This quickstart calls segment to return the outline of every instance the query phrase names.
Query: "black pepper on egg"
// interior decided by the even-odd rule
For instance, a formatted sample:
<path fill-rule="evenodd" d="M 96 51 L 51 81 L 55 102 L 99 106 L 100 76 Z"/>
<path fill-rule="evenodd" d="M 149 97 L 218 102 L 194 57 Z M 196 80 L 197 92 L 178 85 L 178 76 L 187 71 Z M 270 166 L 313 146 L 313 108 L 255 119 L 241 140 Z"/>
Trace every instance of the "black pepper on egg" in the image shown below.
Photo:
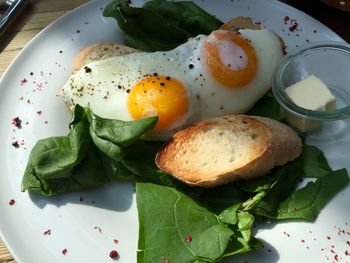
<path fill-rule="evenodd" d="M 87 66 L 84 67 L 86 73 L 90 73 L 92 71 L 91 68 L 90 68 Z"/>

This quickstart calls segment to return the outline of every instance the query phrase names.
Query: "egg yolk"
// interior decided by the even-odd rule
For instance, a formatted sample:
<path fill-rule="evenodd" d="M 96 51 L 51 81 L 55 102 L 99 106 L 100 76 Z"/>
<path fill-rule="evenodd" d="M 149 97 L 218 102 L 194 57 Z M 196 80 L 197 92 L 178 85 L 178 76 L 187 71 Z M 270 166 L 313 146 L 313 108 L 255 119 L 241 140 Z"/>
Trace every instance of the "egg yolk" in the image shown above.
<path fill-rule="evenodd" d="M 188 96 L 185 88 L 183 84 L 174 78 L 162 76 L 152 75 L 140 80 L 131 90 L 128 99 L 128 108 L 131 115 L 134 119 L 140 119 L 149 116 L 153 116 L 157 115 L 159 119 L 155 128 L 156 129 L 160 129 L 168 127 L 177 121 L 182 119 L 188 108 Z"/>
<path fill-rule="evenodd" d="M 238 32 L 234 32 L 223 30 L 217 30 L 210 34 L 205 41 L 204 46 L 204 58 L 211 74 L 218 82 L 227 87 L 234 88 L 238 88 L 246 85 L 253 80 L 257 70 L 257 58 L 254 49 L 247 39 L 243 38 Z"/>

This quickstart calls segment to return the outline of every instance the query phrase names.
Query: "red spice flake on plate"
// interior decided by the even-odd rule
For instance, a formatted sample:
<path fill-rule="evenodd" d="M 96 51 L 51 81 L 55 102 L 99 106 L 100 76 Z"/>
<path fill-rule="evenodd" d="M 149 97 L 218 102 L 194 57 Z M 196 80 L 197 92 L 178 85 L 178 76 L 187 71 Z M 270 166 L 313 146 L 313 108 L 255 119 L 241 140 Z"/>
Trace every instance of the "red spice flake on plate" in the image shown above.
<path fill-rule="evenodd" d="M 10 206 L 13 206 L 15 204 L 15 200 L 14 199 L 10 199 L 9 202 L 8 202 Z"/>
<path fill-rule="evenodd" d="M 350 246 L 350 241 L 345 242 L 348 243 L 346 244 Z"/>
<path fill-rule="evenodd" d="M 350 252 L 349 254 L 348 250 L 346 250 L 345 253 L 346 256 L 350 256 Z"/>
<path fill-rule="evenodd" d="M 62 254 L 65 255 L 66 255 L 68 251 L 67 248 L 65 248 L 62 250 Z"/>
<path fill-rule="evenodd" d="M 42 234 L 47 235 L 51 235 L 51 230 L 49 229 L 43 232 L 45 233 Z"/>
<path fill-rule="evenodd" d="M 331 240 L 331 237 L 329 236 L 326 237 L 328 238 L 326 239 Z"/>
<path fill-rule="evenodd" d="M 296 30 L 297 30 L 298 26 L 298 24 L 296 20 L 294 19 L 292 19 L 291 22 L 291 26 L 289 28 L 290 31 L 293 32 Z"/>
<path fill-rule="evenodd" d="M 113 239 L 114 244 L 118 244 L 119 242 L 119 240 L 115 239 Z"/>
<path fill-rule="evenodd" d="M 27 83 L 29 81 L 25 78 L 24 77 L 21 81 L 20 79 L 20 85 L 23 85 Z"/>
<path fill-rule="evenodd" d="M 116 250 L 112 250 L 111 252 L 110 250 L 109 257 L 114 259 L 118 257 L 119 254 L 118 253 Z"/>
<path fill-rule="evenodd" d="M 36 112 L 38 113 L 36 114 L 41 115 L 42 113 L 42 111 L 40 110 Z"/>
<path fill-rule="evenodd" d="M 334 257 L 334 260 L 338 262 L 339 259 L 337 253 Z"/>
<path fill-rule="evenodd" d="M 166 257 L 163 261 L 163 263 L 169 263 L 169 261 Z"/>
<path fill-rule="evenodd" d="M 46 124 L 48 124 L 48 121 L 46 120 L 43 122 Z"/>
<path fill-rule="evenodd" d="M 76 31 L 76 33 L 80 33 L 81 32 L 78 28 Z"/>
<path fill-rule="evenodd" d="M 22 121 L 19 117 L 15 117 L 14 119 L 13 117 L 11 124 L 20 129 L 21 127 L 22 129 L 21 123 L 22 125 Z"/>
<path fill-rule="evenodd" d="M 302 239 L 301 242 L 304 243 L 305 243 L 305 240 Z"/>
<path fill-rule="evenodd" d="M 191 242 L 192 241 L 192 237 L 190 236 L 186 236 L 185 239 L 187 242 Z"/>

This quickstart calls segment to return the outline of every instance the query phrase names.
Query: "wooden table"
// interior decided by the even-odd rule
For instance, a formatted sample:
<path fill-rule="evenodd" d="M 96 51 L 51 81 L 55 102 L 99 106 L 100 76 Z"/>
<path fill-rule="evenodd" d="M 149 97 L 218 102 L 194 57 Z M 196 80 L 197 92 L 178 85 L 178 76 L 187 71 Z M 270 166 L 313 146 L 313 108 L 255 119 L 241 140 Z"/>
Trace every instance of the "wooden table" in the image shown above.
<path fill-rule="evenodd" d="M 6 33 L 5 38 L 1 39 L 0 46 L 0 78 L 1 78 L 7 67 L 14 58 L 29 41 L 39 32 L 49 24 L 68 11 L 88 1 L 89 0 L 38 0 L 36 1 L 32 1 L 31 5 L 25 10 L 21 16 Z M 330 8 L 316 1 L 288 0 L 283 1 L 296 7 L 312 16 L 326 25 L 350 43 L 350 28 L 349 24 L 350 20 L 350 13 L 345 12 Z M 2 242 L 0 240 L 0 263 L 16 263 Z"/>

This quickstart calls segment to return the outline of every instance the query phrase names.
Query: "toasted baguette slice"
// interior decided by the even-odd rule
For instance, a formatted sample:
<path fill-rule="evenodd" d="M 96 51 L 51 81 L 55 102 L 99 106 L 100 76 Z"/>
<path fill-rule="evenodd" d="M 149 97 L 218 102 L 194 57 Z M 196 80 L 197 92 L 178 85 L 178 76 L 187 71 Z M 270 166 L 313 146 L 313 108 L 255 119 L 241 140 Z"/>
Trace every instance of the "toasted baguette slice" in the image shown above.
<path fill-rule="evenodd" d="M 200 122 L 176 133 L 162 148 L 158 153 L 155 160 L 158 167 L 182 181 L 192 186 L 212 187 L 242 179 L 250 179 L 267 174 L 275 165 L 282 165 L 289 161 L 294 159 L 300 155 L 302 146 L 301 140 L 295 132 L 287 126 L 279 122 L 267 118 L 243 115 L 230 115 Z"/>
<path fill-rule="evenodd" d="M 73 72 L 75 72 L 82 68 L 86 64 L 91 62 L 105 59 L 110 57 L 117 56 L 125 55 L 130 53 L 137 52 L 138 50 L 121 44 L 110 42 L 101 42 L 103 43 L 98 43 L 90 45 L 82 49 L 74 58 L 72 64 Z"/>

